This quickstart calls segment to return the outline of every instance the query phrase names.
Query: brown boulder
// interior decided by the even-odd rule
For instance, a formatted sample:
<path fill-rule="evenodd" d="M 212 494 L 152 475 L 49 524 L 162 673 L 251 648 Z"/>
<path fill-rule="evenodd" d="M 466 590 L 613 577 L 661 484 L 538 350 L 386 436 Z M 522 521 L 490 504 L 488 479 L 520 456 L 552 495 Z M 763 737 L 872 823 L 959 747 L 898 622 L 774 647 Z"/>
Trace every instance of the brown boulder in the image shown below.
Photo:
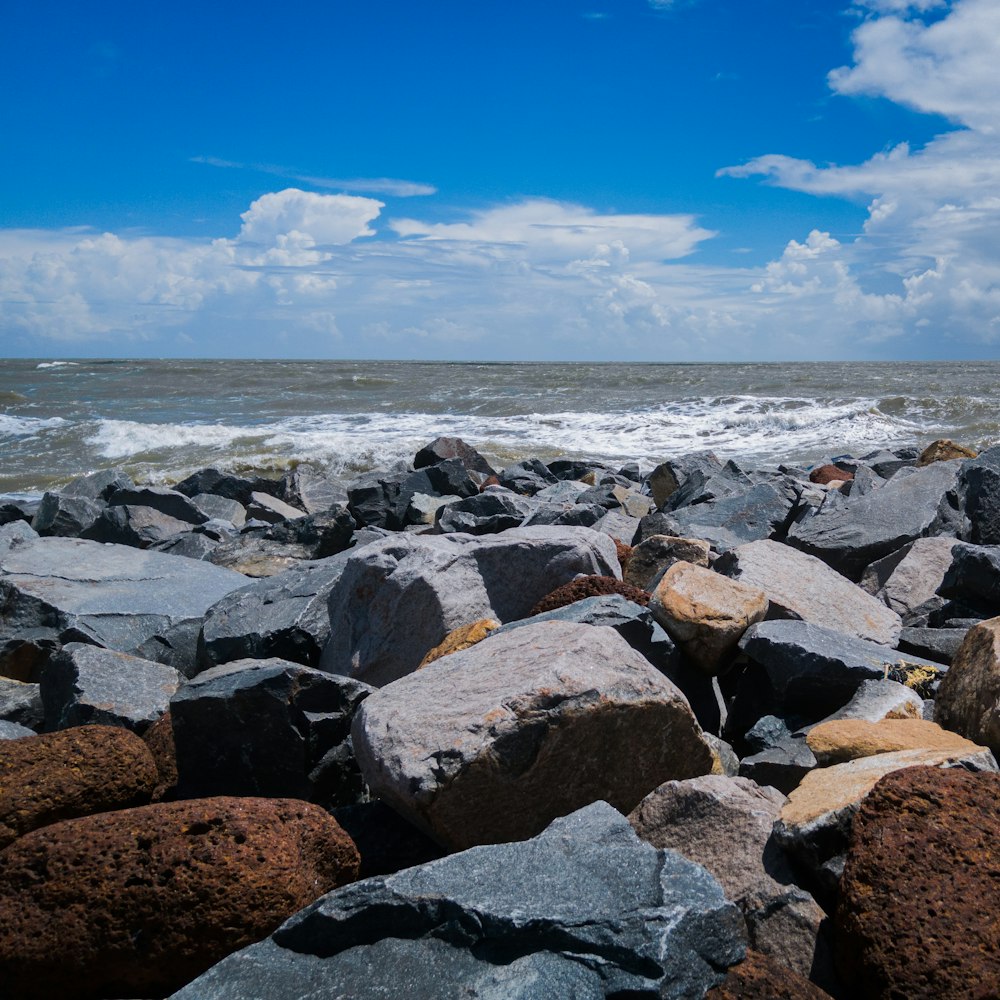
<path fill-rule="evenodd" d="M 61 820 L 143 804 L 149 801 L 158 781 L 158 771 L 151 753 L 141 738 L 122 728 L 94 725 L 70 728 L 56 732 L 0 742 L 0 849 L 30 831 Z"/>
<path fill-rule="evenodd" d="M 179 779 L 171 713 L 168 711 L 147 729 L 142 738 L 151 752 L 159 774 L 159 780 L 152 794 L 152 802 L 172 799 Z"/>
<path fill-rule="evenodd" d="M 917 461 L 917 466 L 922 467 L 938 461 L 973 458 L 977 457 L 977 452 L 967 447 L 961 445 L 949 439 L 940 439 L 933 442 L 924 449 Z"/>
<path fill-rule="evenodd" d="M 420 669 L 449 654 L 470 648 L 487 637 L 491 632 L 500 627 L 501 623 L 494 619 L 486 618 L 457 628 L 451 631 L 439 645 L 434 647 L 425 654 L 418 667 Z"/>
<path fill-rule="evenodd" d="M 725 981 L 705 993 L 705 1000 L 829 1000 L 829 994 L 787 967 L 763 954 L 750 950 L 744 961 L 729 968 Z"/>
<path fill-rule="evenodd" d="M 809 478 L 810 482 L 820 485 L 826 485 L 833 482 L 853 481 L 854 477 L 853 473 L 842 470 L 836 466 L 831 464 L 827 464 L 813 469 L 809 472 Z"/>
<path fill-rule="evenodd" d="M 810 729 L 806 736 L 807 743 L 821 767 L 878 754 L 909 750 L 955 750 L 972 753 L 980 749 L 973 743 L 933 722 L 919 719 L 895 719 L 873 722 L 856 719 L 846 719 L 820 723 Z"/>
<path fill-rule="evenodd" d="M 659 575 L 671 566 L 682 561 L 708 568 L 710 547 L 709 543 L 704 540 L 665 535 L 652 535 L 634 547 L 628 567 L 623 576 L 625 582 L 645 589 L 652 585 Z"/>
<path fill-rule="evenodd" d="M 326 892 L 357 877 L 358 855 L 354 845 L 332 817 L 318 806 L 292 799 L 219 798 L 152 805 L 66 821 L 26 835 L 0 854 L 0 995 L 7 1000 L 52 997 L 69 1000 L 115 996 L 164 996 L 188 982 L 229 953 L 265 937 L 286 918 Z"/>
<path fill-rule="evenodd" d="M 911 1000 L 984 1000 L 1000 996 L 1000 925 L 995 912 L 1000 893 L 1000 775 L 920 767 L 894 772 L 880 781 L 864 802 L 854 822 L 836 918 L 838 960 L 842 973 L 864 998 L 907 998 Z"/>
<path fill-rule="evenodd" d="M 646 607 L 650 597 L 648 593 L 613 577 L 594 575 L 579 577 L 559 587 L 544 597 L 531 609 L 529 617 L 558 609 L 587 598 L 612 594 L 620 594 L 629 600 Z"/>

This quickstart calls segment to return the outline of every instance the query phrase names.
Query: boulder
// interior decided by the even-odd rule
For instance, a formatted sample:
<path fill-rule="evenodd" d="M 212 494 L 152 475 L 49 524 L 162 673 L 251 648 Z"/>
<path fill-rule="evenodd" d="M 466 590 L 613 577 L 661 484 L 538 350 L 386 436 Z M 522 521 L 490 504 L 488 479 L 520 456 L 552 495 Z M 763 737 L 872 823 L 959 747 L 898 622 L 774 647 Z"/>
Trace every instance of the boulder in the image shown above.
<path fill-rule="evenodd" d="M 738 768 L 739 776 L 749 779 L 762 786 L 769 786 L 789 795 L 817 765 L 817 760 L 803 736 L 794 733 L 756 753 L 743 757 Z"/>
<path fill-rule="evenodd" d="M 978 455 L 974 450 L 948 439 L 937 439 L 922 450 L 917 460 L 917 467 L 923 467 L 934 462 L 974 458 Z"/>
<path fill-rule="evenodd" d="M 667 782 L 647 795 L 629 815 L 628 820 L 641 838 L 659 849 L 671 849 L 708 870 L 719 882 L 727 898 L 736 903 L 746 920 L 750 947 L 779 961 L 806 977 L 814 966 L 818 932 L 825 915 L 810 895 L 793 884 L 789 864 L 770 836 L 786 797 L 774 788 L 762 787 L 747 779 L 708 775 L 687 780 Z"/>
<path fill-rule="evenodd" d="M 915 767 L 958 767 L 974 771 L 997 771 L 997 763 L 987 748 L 976 748 L 972 753 L 959 750 L 909 750 L 874 755 L 811 771 L 790 795 L 774 828 L 776 840 L 814 884 L 812 889 L 821 902 L 829 902 L 835 893 L 841 876 L 853 819 L 864 799 L 880 779 L 894 771 Z"/>
<path fill-rule="evenodd" d="M 957 495 L 959 472 L 958 462 L 937 462 L 929 466 L 895 477 L 882 488 L 858 497 L 852 496 L 833 507 L 825 506 L 791 526 L 787 536 L 788 544 L 819 558 L 852 580 L 858 580 L 866 566 L 920 537 L 955 534 L 960 524 Z"/>
<path fill-rule="evenodd" d="M 955 628 L 911 628 L 903 627 L 897 645 L 900 650 L 946 665 L 950 665 L 968 633 L 969 627 Z"/>
<path fill-rule="evenodd" d="M 440 436 L 418 451 L 414 459 L 414 468 L 419 469 L 453 459 L 458 459 L 469 472 L 476 472 L 486 476 L 496 475 L 496 471 L 482 455 L 473 447 L 460 438 L 454 437 Z"/>
<path fill-rule="evenodd" d="M 0 740 L 13 740 L 36 735 L 34 730 L 28 728 L 17 723 L 0 720 Z"/>
<path fill-rule="evenodd" d="M 825 464 L 817 467 L 810 470 L 808 478 L 811 483 L 819 485 L 827 485 L 833 483 L 851 482 L 854 478 L 854 473 L 843 470 L 832 464 Z"/>
<path fill-rule="evenodd" d="M 855 817 L 836 917 L 837 959 L 848 985 L 862 998 L 901 997 L 935 1000 L 996 996 L 1000 987 L 1000 927 L 993 908 L 1000 892 L 1000 775 L 918 767 L 892 773 L 877 783 Z"/>
<path fill-rule="evenodd" d="M 953 561 L 952 550 L 956 544 L 955 539 L 944 537 L 920 538 L 867 567 L 862 576 L 859 586 L 876 596 L 900 616 L 905 616 L 935 595 Z"/>
<path fill-rule="evenodd" d="M 195 525 L 203 523 L 210 518 L 187 496 L 176 490 L 163 487 L 133 487 L 129 486 L 116 491 L 109 498 L 108 505 L 151 508 L 173 519 Z"/>
<path fill-rule="evenodd" d="M 965 493 L 965 512 L 969 522 L 969 540 L 975 544 L 992 545 L 1000 543 L 1000 447 L 994 446 L 963 466 L 962 477 Z"/>
<path fill-rule="evenodd" d="M 173 1000 L 232 1000 L 236 997 L 387 997 L 405 994 L 423 1000 L 450 1000 L 462 996 L 516 1000 L 642 996 L 700 999 L 745 952 L 745 939 L 738 910 L 725 899 L 717 882 L 703 869 L 671 851 L 659 851 L 638 839 L 625 819 L 604 803 L 597 803 L 555 822 L 534 840 L 476 848 L 383 878 L 368 879 L 330 894 L 287 921 L 271 938 L 227 959 L 176 995 Z"/>
<path fill-rule="evenodd" d="M 105 507 L 104 503 L 82 497 L 67 496 L 46 491 L 31 522 L 33 529 L 42 536 L 77 537 L 84 531 L 91 527 L 100 516 Z"/>
<path fill-rule="evenodd" d="M 918 719 L 922 717 L 923 703 L 921 698 L 911 689 L 895 681 L 885 680 L 866 680 L 860 684 L 849 702 L 840 709 L 821 721 L 822 723 L 844 720 L 860 720 L 873 723 L 886 719 Z"/>
<path fill-rule="evenodd" d="M 971 628 L 938 689 L 935 704 L 935 718 L 941 725 L 990 748 L 996 754 L 1000 754 L 1000 617 L 990 619 Z"/>
<path fill-rule="evenodd" d="M 189 497 L 204 493 L 214 494 L 238 501 L 245 507 L 249 504 L 252 492 L 263 492 L 277 497 L 283 492 L 283 483 L 279 480 L 272 480 L 261 477 L 246 478 L 226 473 L 216 468 L 206 468 L 193 474 L 176 485 L 176 490 Z"/>
<path fill-rule="evenodd" d="M 257 580 L 245 587 L 228 594 L 210 608 L 206 614 L 198 645 L 198 667 L 202 669 L 245 658 L 262 659 L 276 657 L 316 667 L 330 634 L 329 597 L 352 553 L 347 551 L 321 560 L 301 562 L 283 573 Z"/>
<path fill-rule="evenodd" d="M 190 522 L 174 518 L 151 507 L 126 505 L 107 506 L 91 525 L 80 533 L 80 537 L 97 542 L 121 545 L 144 549 L 172 541 L 190 530 Z"/>
<path fill-rule="evenodd" d="M 585 575 L 576 578 L 545 595 L 529 612 L 530 617 L 558 609 L 588 598 L 616 594 L 640 606 L 646 606 L 651 598 L 648 593 L 615 577 L 607 576 Z"/>
<path fill-rule="evenodd" d="M 821 766 L 828 766 L 878 754 L 910 750 L 938 750 L 974 753 L 981 749 L 970 741 L 933 723 L 920 718 L 883 720 L 872 723 L 858 719 L 826 721 L 810 728 L 805 740 Z"/>
<path fill-rule="evenodd" d="M 304 517 L 306 512 L 266 493 L 255 491 L 250 495 L 250 501 L 246 508 L 246 515 L 248 519 L 264 521 L 273 524 L 288 520 L 293 520 Z"/>
<path fill-rule="evenodd" d="M 69 497 L 78 497 L 98 501 L 108 501 L 117 490 L 134 488 L 135 484 L 127 473 L 122 469 L 114 468 L 95 472 L 72 480 L 59 491 L 62 496 Z"/>
<path fill-rule="evenodd" d="M 122 808 L 147 802 L 157 782 L 156 766 L 144 742 L 135 734 L 120 728 L 94 725 L 74 728 L 0 743 L 0 786 L 4 790 L 0 806 L 0 849 L 30 831 L 69 818 Z"/>
<path fill-rule="evenodd" d="M 693 662 L 707 673 L 716 674 L 726 666 L 741 637 L 748 627 L 764 618 L 767 608 L 767 598 L 761 590 L 726 578 L 705 568 L 681 561 L 668 569 L 657 585 L 649 604 L 655 618 L 683 649 Z"/>
<path fill-rule="evenodd" d="M 349 740 L 351 723 L 358 706 L 373 689 L 350 678 L 333 676 L 296 663 L 273 658 L 261 660 L 240 660 L 204 671 L 174 695 L 170 707 L 178 775 L 178 795 L 189 798 L 217 795 L 252 795 L 302 798 L 326 804 L 354 802 L 362 791 Z"/>
<path fill-rule="evenodd" d="M 170 699 L 182 682 L 182 676 L 172 667 L 137 657 L 82 643 L 68 643 L 48 663 L 39 685 L 45 713 L 45 727 L 50 730 L 90 724 L 121 726 L 141 733 L 168 709 Z"/>
<path fill-rule="evenodd" d="M 16 520 L 0 525 L 0 556 L 13 550 L 37 540 L 39 536 L 25 520 Z"/>
<path fill-rule="evenodd" d="M 444 656 L 470 648 L 489 636 L 492 632 L 500 627 L 500 623 L 494 619 L 482 619 L 468 625 L 460 626 L 447 634 L 443 642 L 429 651 L 420 662 L 418 669 L 422 669 Z"/>
<path fill-rule="evenodd" d="M 620 571 L 613 541 L 586 528 L 557 527 L 516 528 L 497 536 L 475 537 L 463 534 L 394 537 L 367 546 L 350 557 L 329 598 L 331 635 L 320 661 L 320 669 L 352 676 L 378 687 L 414 671 L 428 650 L 439 644 L 452 629 L 487 617 L 503 622 L 525 617 L 542 596 L 581 573 L 617 576 Z"/>
<path fill-rule="evenodd" d="M 600 797 L 627 811 L 662 781 L 710 772 L 713 756 L 683 694 L 611 629 L 547 621 L 496 636 L 379 690 L 362 705 L 353 727 L 354 751 L 371 791 L 451 849 L 532 836 L 553 819 Z"/>
<path fill-rule="evenodd" d="M 90 1000 L 110 996 L 163 996 L 198 975 L 226 955 L 265 936 L 290 915 L 329 890 L 356 878 L 358 852 L 336 822 L 319 807 L 289 799 L 217 798 L 206 800 L 157 804 L 66 821 L 25 836 L 0 855 L 0 990 L 7 1000 L 33 1000 L 41 996 L 72 1000 Z"/>
<path fill-rule="evenodd" d="M 29 542 L 0 555 L 0 626 L 8 635 L 43 626 L 58 628 L 66 641 L 79 640 L 166 663 L 187 674 L 193 670 L 198 630 L 206 611 L 226 594 L 246 584 L 246 577 L 208 564 L 130 548 L 77 539 L 47 538 Z"/>
<path fill-rule="evenodd" d="M 437 529 L 444 533 L 461 532 L 476 535 L 497 533 L 520 525 L 536 506 L 514 493 L 501 487 L 490 487 L 480 494 L 442 507 L 436 518 Z"/>
<path fill-rule="evenodd" d="M 537 459 L 528 459 L 505 468 L 498 476 L 499 484 L 522 495 L 532 496 L 547 486 L 557 482 L 556 477 Z"/>
<path fill-rule="evenodd" d="M 283 486 L 281 498 L 293 507 L 310 514 L 318 513 L 329 509 L 335 505 L 342 505 L 347 503 L 347 493 L 343 484 L 326 475 L 322 471 L 307 464 L 301 464 L 282 477 Z"/>
<path fill-rule="evenodd" d="M 420 493 L 413 493 L 410 497 L 405 517 L 406 523 L 410 525 L 434 525 L 439 509 L 462 499 L 456 495 L 436 496 Z"/>
<path fill-rule="evenodd" d="M 44 712 L 39 684 L 0 677 L 0 720 L 12 722 L 35 729 L 40 728 L 44 717 Z"/>
<path fill-rule="evenodd" d="M 214 494 L 203 493 L 194 495 L 191 499 L 193 504 L 210 520 L 223 520 L 238 528 L 242 528 L 246 521 L 246 507 L 237 501 Z"/>
<path fill-rule="evenodd" d="M 988 545 L 955 544 L 952 550 L 952 560 L 938 589 L 941 596 L 978 604 L 995 609 L 1000 605 L 1000 545 Z"/>
<path fill-rule="evenodd" d="M 800 620 L 885 645 L 895 645 L 900 633 L 901 622 L 898 614 L 816 558 L 778 542 L 767 540 L 760 540 L 734 548 L 717 560 L 715 570 L 737 581 L 765 592 L 769 601 L 768 617 Z"/>
<path fill-rule="evenodd" d="M 723 466 L 719 459 L 711 451 L 703 451 L 668 460 L 655 467 L 646 479 L 656 507 L 662 509 L 681 488 L 692 482 L 702 484 L 723 472 Z"/>
<path fill-rule="evenodd" d="M 709 565 L 710 544 L 700 539 L 689 539 L 666 535 L 650 535 L 633 548 L 623 577 L 626 583 L 649 591 L 664 572 L 677 562 L 685 562 L 704 567 Z"/>
<path fill-rule="evenodd" d="M 863 681 L 891 679 L 891 672 L 916 666 L 929 671 L 934 678 L 943 672 L 941 665 L 887 647 L 802 621 L 775 620 L 763 622 L 749 629 L 740 641 L 740 648 L 766 671 L 779 705 L 808 719 L 818 720 L 842 708 L 855 694 Z"/>
<path fill-rule="evenodd" d="M 831 995 L 804 977 L 780 962 L 759 952 L 748 950 L 746 960 L 730 968 L 724 982 L 705 993 L 705 1000 L 830 1000 Z"/>

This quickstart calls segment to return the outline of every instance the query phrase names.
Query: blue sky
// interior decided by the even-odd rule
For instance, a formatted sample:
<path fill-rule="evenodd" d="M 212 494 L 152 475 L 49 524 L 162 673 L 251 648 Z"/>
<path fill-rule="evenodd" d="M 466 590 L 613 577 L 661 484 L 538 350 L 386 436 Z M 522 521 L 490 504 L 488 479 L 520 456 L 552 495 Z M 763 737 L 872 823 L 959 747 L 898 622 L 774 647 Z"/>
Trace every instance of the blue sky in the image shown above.
<path fill-rule="evenodd" d="M 995 357 L 1000 338 L 1000 5 L 994 0 L 553 0 L 541 3 L 475 1 L 196 4 L 54 3 L 37 0 L 6 11 L 0 47 L 0 354 L 8 356 L 206 356 L 586 360 L 684 360 Z"/>

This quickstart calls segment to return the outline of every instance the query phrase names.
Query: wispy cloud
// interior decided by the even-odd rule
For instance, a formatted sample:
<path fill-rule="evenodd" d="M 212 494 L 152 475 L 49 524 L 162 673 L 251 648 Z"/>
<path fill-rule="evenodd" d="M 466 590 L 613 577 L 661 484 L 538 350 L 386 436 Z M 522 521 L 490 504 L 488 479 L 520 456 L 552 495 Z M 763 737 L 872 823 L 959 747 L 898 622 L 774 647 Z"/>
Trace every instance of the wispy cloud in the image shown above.
<path fill-rule="evenodd" d="M 330 190 L 375 194 L 402 198 L 435 195 L 438 189 L 430 184 L 401 179 L 384 177 L 374 178 L 336 178 L 309 174 L 292 168 L 268 164 L 249 164 L 232 161 L 212 156 L 196 156 L 189 158 L 192 162 L 219 168 L 249 170 Z"/>

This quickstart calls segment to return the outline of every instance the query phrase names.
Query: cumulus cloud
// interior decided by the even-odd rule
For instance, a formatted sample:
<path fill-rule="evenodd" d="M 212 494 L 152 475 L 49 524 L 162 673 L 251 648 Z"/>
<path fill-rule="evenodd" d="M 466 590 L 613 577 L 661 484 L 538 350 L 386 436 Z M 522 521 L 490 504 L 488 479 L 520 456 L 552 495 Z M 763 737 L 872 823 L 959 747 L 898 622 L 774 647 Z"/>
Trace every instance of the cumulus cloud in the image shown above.
<path fill-rule="evenodd" d="M 266 194 L 253 202 L 248 210 L 240 215 L 243 222 L 238 238 L 240 242 L 270 245 L 284 238 L 311 244 L 345 244 L 363 236 L 373 236 L 376 232 L 367 225 L 379 216 L 384 204 L 373 199 L 348 195 L 324 195 L 290 188 L 282 191 Z"/>

